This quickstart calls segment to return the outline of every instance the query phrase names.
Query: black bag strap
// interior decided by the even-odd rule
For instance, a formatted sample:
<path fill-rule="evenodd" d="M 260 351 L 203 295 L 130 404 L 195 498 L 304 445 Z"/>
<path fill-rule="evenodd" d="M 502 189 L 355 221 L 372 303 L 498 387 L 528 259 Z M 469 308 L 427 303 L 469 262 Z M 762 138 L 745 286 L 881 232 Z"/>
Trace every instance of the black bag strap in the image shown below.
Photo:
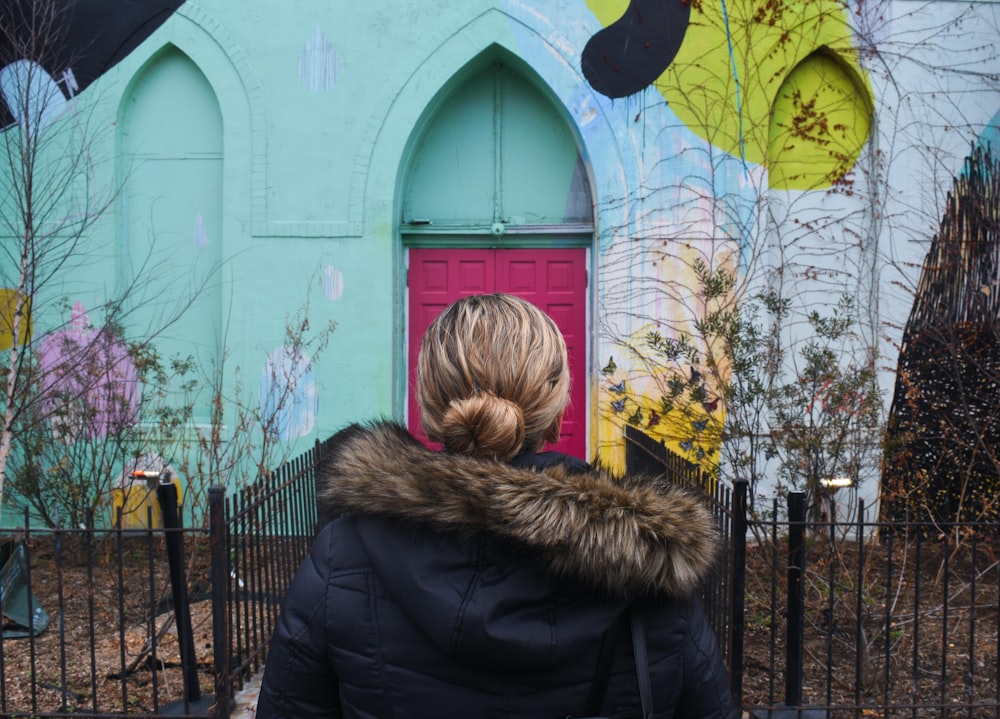
<path fill-rule="evenodd" d="M 628 614 L 631 627 L 631 636 L 643 719 L 653 719 L 652 694 L 649 672 L 644 620 L 640 611 L 637 607 L 630 607 Z M 596 717 L 601 708 L 606 692 L 610 676 L 620 620 L 610 627 L 602 639 L 596 672 L 587 701 L 588 715 Z"/>
<path fill-rule="evenodd" d="M 639 609 L 633 607 L 630 612 L 631 631 L 634 657 L 636 667 L 643 719 L 653 719 L 652 694 L 647 655 L 645 629 L 643 618 Z"/>

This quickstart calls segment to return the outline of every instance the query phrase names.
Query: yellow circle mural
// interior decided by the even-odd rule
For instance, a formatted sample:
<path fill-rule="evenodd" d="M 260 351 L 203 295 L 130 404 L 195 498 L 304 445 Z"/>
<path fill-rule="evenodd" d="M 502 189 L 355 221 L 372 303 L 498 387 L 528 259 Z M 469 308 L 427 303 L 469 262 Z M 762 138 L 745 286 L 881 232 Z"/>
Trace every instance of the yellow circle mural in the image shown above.
<path fill-rule="evenodd" d="M 836 0 L 735 2 L 691 0 L 689 12 L 675 14 L 675 24 L 687 22 L 681 40 L 676 26 L 663 42 L 671 45 L 669 64 L 652 82 L 681 121 L 694 133 L 733 156 L 768 167 L 770 187 L 781 189 L 816 189 L 837 184 L 856 162 L 871 130 L 871 88 L 867 73 L 860 65 L 846 8 Z M 643 72 L 650 77 L 649 60 L 640 50 L 658 41 L 651 31 L 650 13 L 657 5 L 646 0 L 585 0 L 588 6 L 606 29 L 619 31 L 607 40 L 623 44 L 636 41 L 631 52 L 615 56 L 610 72 L 626 78 L 625 58 L 640 56 L 636 63 L 646 62 Z M 584 72 L 610 55 L 605 46 L 600 55 L 584 56 Z M 600 92 L 613 96 L 604 86 L 594 86 Z M 687 0 L 678 0 L 687 10 Z"/>

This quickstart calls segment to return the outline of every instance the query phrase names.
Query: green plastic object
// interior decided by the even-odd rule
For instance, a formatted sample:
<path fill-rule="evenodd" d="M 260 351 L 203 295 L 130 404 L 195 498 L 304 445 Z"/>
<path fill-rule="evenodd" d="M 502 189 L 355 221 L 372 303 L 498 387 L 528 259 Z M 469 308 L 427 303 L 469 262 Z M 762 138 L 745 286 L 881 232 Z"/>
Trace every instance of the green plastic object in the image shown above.
<path fill-rule="evenodd" d="M 3 619 L 3 638 L 8 639 L 29 637 L 32 633 L 37 637 L 49 626 L 50 619 L 38 600 L 30 591 L 27 579 L 27 565 L 23 543 L 8 540 L 0 543 L 0 603 Z"/>

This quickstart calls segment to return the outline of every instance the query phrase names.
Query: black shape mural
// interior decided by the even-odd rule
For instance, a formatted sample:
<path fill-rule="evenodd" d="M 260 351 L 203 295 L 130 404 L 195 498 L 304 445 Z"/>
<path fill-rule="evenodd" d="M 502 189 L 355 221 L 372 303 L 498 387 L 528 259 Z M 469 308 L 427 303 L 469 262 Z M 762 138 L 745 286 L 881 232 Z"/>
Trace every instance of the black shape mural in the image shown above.
<path fill-rule="evenodd" d="M 78 94 L 125 57 L 167 20 L 186 0 L 0 0 L 0 90 L 7 90 L 0 93 L 0 130 L 17 122 L 17 111 L 8 103 L 17 103 L 9 94 L 17 83 L 10 81 L 17 62 L 34 62 L 46 75 L 44 93 L 54 84 L 67 100 Z M 8 81 L 4 86 L 3 75 L 6 69 Z"/>
<path fill-rule="evenodd" d="M 976 145 L 947 198 L 944 216 L 923 263 L 916 298 L 904 331 L 893 398 L 889 413 L 885 461 L 882 473 L 882 518 L 892 524 L 913 521 L 929 522 L 927 530 L 936 536 L 948 522 L 996 521 L 1000 515 L 1000 289 L 1000 165 L 986 148 Z"/>
<path fill-rule="evenodd" d="M 689 0 L 632 0 L 620 19 L 597 33 L 587 42 L 581 57 L 581 70 L 594 90 L 612 99 L 633 95 L 651 85 L 673 61 L 683 41 L 689 22 L 691 6 Z"/>

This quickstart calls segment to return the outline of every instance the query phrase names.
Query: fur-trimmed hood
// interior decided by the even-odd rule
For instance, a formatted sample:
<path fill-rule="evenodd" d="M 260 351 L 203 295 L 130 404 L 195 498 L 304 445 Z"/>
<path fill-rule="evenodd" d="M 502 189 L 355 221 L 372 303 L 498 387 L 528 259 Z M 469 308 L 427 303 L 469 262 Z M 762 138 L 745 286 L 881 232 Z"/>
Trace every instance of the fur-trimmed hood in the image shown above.
<path fill-rule="evenodd" d="M 667 595 L 681 598 L 693 594 L 714 563 L 718 538 L 711 515 L 699 496 L 649 478 L 615 479 L 606 472 L 590 469 L 578 472 L 559 462 L 536 470 L 428 450 L 402 427 L 387 421 L 364 426 L 354 424 L 337 434 L 319 472 L 317 500 L 321 519 L 344 515 L 388 517 L 450 531 L 481 531 L 497 535 L 539 551 L 552 571 L 616 596 Z"/>

